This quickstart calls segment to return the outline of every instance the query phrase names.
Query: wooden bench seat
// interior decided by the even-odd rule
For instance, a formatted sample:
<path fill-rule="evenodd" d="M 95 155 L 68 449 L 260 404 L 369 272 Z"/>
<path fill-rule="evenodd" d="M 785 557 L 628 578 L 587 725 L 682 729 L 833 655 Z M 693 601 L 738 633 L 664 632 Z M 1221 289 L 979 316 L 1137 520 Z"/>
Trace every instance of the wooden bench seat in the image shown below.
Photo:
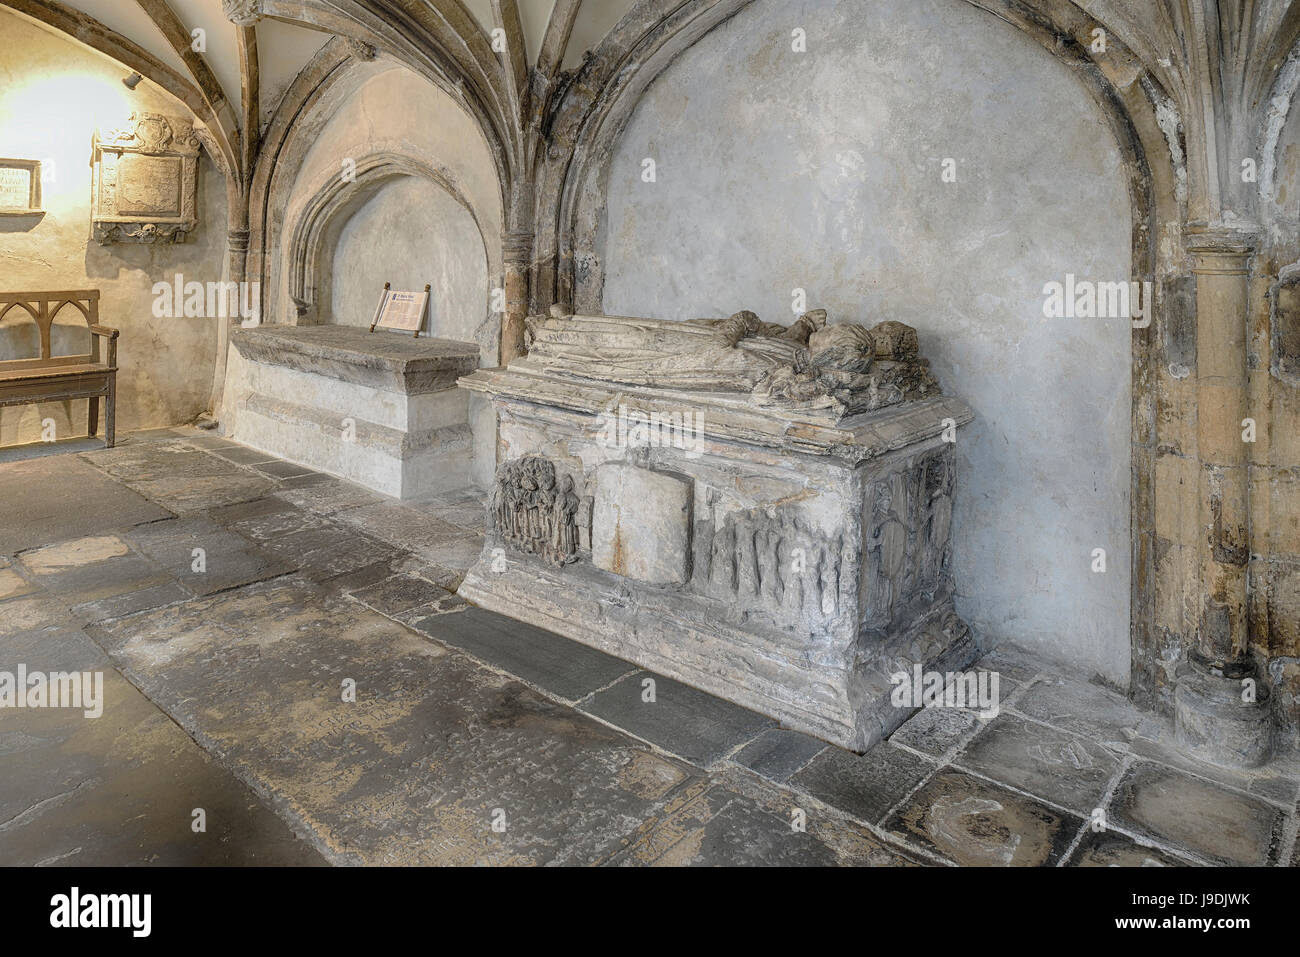
<path fill-rule="evenodd" d="M 40 336 L 40 357 L 0 360 L 0 406 L 42 403 L 85 398 L 88 402 L 88 436 L 97 435 L 100 401 L 104 400 L 104 437 L 107 448 L 115 445 L 115 410 L 118 330 L 98 324 L 99 290 L 66 291 L 0 293 L 0 322 L 14 309 L 27 313 L 37 326 Z M 55 317 L 69 305 L 84 320 L 91 337 L 93 351 L 86 355 L 52 356 L 51 332 Z M 106 339 L 106 350 L 100 343 Z"/>

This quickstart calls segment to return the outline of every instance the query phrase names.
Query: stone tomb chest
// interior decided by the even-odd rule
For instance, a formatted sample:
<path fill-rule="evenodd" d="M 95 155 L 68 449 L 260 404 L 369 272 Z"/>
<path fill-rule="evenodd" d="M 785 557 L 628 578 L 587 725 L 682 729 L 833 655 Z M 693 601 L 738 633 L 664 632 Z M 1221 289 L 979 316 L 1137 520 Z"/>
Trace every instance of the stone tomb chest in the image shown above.
<path fill-rule="evenodd" d="M 303 326 L 269 325 L 231 330 L 231 341 L 240 359 L 234 379 L 239 396 L 233 439 L 289 460 L 348 479 L 392 496 L 409 498 L 469 483 L 473 441 L 468 419 L 468 396 L 455 387 L 457 378 L 477 368 L 480 351 L 475 344 L 339 325 Z"/>
<path fill-rule="evenodd" d="M 952 609 L 950 538 L 956 430 L 973 416 L 964 402 L 942 395 L 917 350 L 915 332 L 899 323 L 827 325 L 824 312 L 808 313 L 789 328 L 760 322 L 752 313 L 693 323 L 561 314 L 529 320 L 530 353 L 505 369 L 476 371 L 459 385 L 490 395 L 499 417 L 499 467 L 489 503 L 484 551 L 459 591 L 472 602 L 560 633 L 775 718 L 785 725 L 862 752 L 896 728 L 912 711 L 890 705 L 891 675 L 914 667 L 944 671 L 965 667 L 976 654 L 968 629 Z"/>

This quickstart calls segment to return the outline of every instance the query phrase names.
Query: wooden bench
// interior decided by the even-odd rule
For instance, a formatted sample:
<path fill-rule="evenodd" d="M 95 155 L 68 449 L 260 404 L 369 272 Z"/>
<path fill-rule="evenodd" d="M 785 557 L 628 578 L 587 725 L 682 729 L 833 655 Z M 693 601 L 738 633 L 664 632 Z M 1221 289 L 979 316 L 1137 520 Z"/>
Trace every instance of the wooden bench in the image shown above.
<path fill-rule="evenodd" d="M 35 321 L 40 333 L 40 357 L 0 360 L 0 406 L 29 404 L 85 398 L 89 400 L 88 436 L 97 435 L 100 398 L 105 400 L 104 437 L 107 448 L 115 445 L 115 409 L 118 331 L 98 324 L 99 289 L 38 292 L 0 292 L 0 322 L 14 309 L 24 310 Z M 91 336 L 91 351 L 87 354 L 52 356 L 51 331 L 56 316 L 66 307 L 72 307 L 84 320 Z M 107 339 L 107 356 L 103 355 L 100 339 Z"/>

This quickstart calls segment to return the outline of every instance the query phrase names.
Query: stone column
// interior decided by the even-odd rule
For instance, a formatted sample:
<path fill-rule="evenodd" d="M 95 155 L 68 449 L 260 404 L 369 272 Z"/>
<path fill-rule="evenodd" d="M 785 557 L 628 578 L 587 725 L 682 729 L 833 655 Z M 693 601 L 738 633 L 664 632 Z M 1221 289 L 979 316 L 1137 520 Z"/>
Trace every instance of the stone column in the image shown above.
<path fill-rule="evenodd" d="M 1250 651 L 1247 580 L 1250 539 L 1247 447 L 1242 437 L 1243 421 L 1249 415 L 1246 347 L 1249 261 L 1254 249 L 1253 235 L 1228 229 L 1191 228 L 1185 237 L 1196 283 L 1197 313 L 1196 399 L 1199 470 L 1199 536 L 1200 602 L 1196 644 L 1179 676 L 1174 695 L 1176 736 L 1181 746 L 1198 757 L 1223 766 L 1252 767 L 1267 761 L 1272 747 L 1268 688 Z"/>
<path fill-rule="evenodd" d="M 513 231 L 506 234 L 503 241 L 505 311 L 502 320 L 500 366 L 507 366 L 513 359 L 525 354 L 524 340 L 525 320 L 528 312 L 529 294 L 529 281 L 534 237 L 532 231 Z"/>
<path fill-rule="evenodd" d="M 231 316 L 220 316 L 216 318 L 217 324 L 217 352 L 209 403 L 211 417 L 215 420 L 220 418 L 226 372 Z M 249 247 L 250 231 L 247 227 L 228 229 L 224 274 L 226 281 L 241 283 L 245 280 L 247 255 Z M 238 302 L 243 303 L 242 289 L 238 295 Z M 258 301 L 258 297 L 254 296 L 251 301 Z"/>

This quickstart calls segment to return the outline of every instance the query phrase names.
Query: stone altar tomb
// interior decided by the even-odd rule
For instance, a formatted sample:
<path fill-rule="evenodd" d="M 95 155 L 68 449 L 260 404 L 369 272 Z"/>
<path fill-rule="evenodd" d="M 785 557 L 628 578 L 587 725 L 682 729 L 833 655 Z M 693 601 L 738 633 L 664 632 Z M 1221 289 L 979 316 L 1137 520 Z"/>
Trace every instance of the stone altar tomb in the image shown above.
<path fill-rule="evenodd" d="M 920 665 L 941 672 L 966 667 L 976 654 L 969 630 L 952 609 L 950 538 L 956 430 L 973 416 L 963 401 L 942 395 L 919 352 L 915 331 L 897 322 L 828 324 L 824 310 L 807 313 L 789 327 L 761 322 L 753 313 L 684 323 L 621 317 L 569 315 L 560 309 L 529 320 L 530 352 L 504 369 L 479 370 L 460 380 L 460 387 L 489 395 L 499 418 L 498 468 L 489 503 L 484 551 L 459 592 L 482 606 L 545 627 L 776 718 L 788 726 L 861 752 L 896 728 L 912 710 L 890 705 L 891 675 Z"/>
<path fill-rule="evenodd" d="M 480 350 L 476 344 L 337 325 L 309 326 L 268 325 L 231 328 L 231 343 L 237 356 L 231 386 L 238 396 L 232 439 L 315 469 L 337 475 L 392 496 L 410 498 L 469 484 L 473 447 L 466 394 L 455 387 L 457 378 L 477 368 Z"/>

